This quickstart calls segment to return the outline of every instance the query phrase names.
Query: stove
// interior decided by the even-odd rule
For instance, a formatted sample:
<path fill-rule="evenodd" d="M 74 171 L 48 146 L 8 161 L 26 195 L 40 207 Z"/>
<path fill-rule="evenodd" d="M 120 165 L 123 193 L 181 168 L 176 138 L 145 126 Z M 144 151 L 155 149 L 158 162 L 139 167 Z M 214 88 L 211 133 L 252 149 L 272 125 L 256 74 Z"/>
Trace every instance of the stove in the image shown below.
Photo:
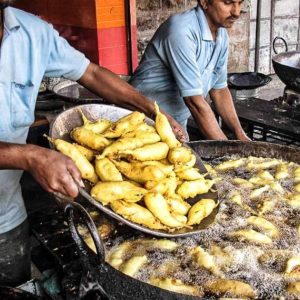
<path fill-rule="evenodd" d="M 287 145 L 300 146 L 300 94 L 290 89 L 285 88 L 283 96 L 274 99 L 269 101 L 258 98 L 249 98 L 245 100 L 236 100 L 235 103 L 236 111 L 243 126 L 250 138 L 254 140 L 264 141 L 283 144 Z"/>
<path fill-rule="evenodd" d="M 232 93 L 237 114 L 241 122 L 242 127 L 250 138 L 254 141 L 262 141 L 279 144 L 300 147 L 300 93 L 290 88 L 282 86 L 284 85 L 273 77 L 273 85 L 266 88 L 260 89 L 254 93 L 250 94 L 243 93 L 243 98 L 237 95 Z M 205 139 L 201 134 L 196 124 L 192 118 L 189 118 L 187 129 L 191 141 L 203 140 Z M 235 139 L 235 137 L 222 121 L 212 105 L 213 110 L 220 125 L 229 139 Z"/>

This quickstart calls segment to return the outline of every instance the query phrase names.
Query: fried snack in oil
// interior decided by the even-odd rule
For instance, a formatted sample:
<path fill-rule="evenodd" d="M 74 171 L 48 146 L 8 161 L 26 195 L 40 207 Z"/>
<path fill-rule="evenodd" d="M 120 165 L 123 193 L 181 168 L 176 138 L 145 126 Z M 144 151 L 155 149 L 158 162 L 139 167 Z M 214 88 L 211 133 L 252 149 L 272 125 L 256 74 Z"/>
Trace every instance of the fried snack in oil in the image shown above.
<path fill-rule="evenodd" d="M 244 165 L 245 163 L 245 159 L 241 158 L 242 159 L 233 160 L 229 160 L 221 163 L 215 167 L 215 170 L 218 172 L 225 172 L 234 169 L 236 169 Z"/>
<path fill-rule="evenodd" d="M 247 218 L 247 222 L 250 224 L 254 225 L 261 229 L 267 235 L 272 238 L 276 238 L 279 236 L 279 232 L 275 225 L 274 225 L 270 222 L 264 218 L 255 216 L 252 216 Z"/>
<path fill-rule="evenodd" d="M 287 204 L 294 208 L 299 209 L 300 207 L 300 194 L 290 194 L 286 200 Z"/>
<path fill-rule="evenodd" d="M 152 277 L 149 282 L 150 284 L 158 287 L 164 289 L 168 290 L 172 292 L 190 295 L 197 296 L 202 296 L 203 292 L 201 291 L 196 287 L 184 284 L 181 280 L 177 279 L 169 278 L 164 278 L 164 279 Z"/>
<path fill-rule="evenodd" d="M 109 138 L 117 138 L 126 133 L 134 130 L 138 127 L 137 126 L 144 122 L 145 116 L 144 114 L 136 111 L 122 118 L 121 118 L 116 122 L 111 125 L 103 134 L 104 137 Z"/>
<path fill-rule="evenodd" d="M 116 200 L 123 200 L 130 202 L 137 202 L 141 200 L 144 195 L 148 192 L 146 189 L 136 186 L 129 182 L 125 181 L 118 182 L 98 182 L 91 190 L 91 196 L 98 201 L 100 201 L 104 206 Z"/>
<path fill-rule="evenodd" d="M 100 150 L 102 150 L 112 142 L 110 141 L 101 135 L 99 134 L 94 133 L 94 132 L 83 127 L 76 127 L 71 131 L 70 135 L 72 139 L 81 145 L 86 146 L 94 150 L 102 151 Z"/>
<path fill-rule="evenodd" d="M 214 183 L 214 181 L 209 179 L 197 179 L 199 180 L 190 181 L 186 181 L 184 182 L 178 187 L 177 192 L 181 197 L 185 199 L 194 197 L 198 195 L 207 193 L 210 190 Z"/>
<path fill-rule="evenodd" d="M 285 271 L 285 275 L 286 274 L 293 277 L 299 277 L 300 279 L 300 255 L 292 257 L 287 261 Z"/>
<path fill-rule="evenodd" d="M 168 227 L 177 228 L 183 227 L 186 224 L 179 221 L 175 218 L 175 217 L 171 215 L 168 204 L 166 200 L 161 194 L 157 193 L 149 193 L 144 196 L 144 201 L 146 206 L 156 218 L 160 220 L 161 223 L 168 226 Z"/>
<path fill-rule="evenodd" d="M 190 168 L 185 170 L 177 172 L 176 173 L 177 177 L 182 180 L 186 180 L 191 181 L 200 179 L 204 179 L 204 175 L 200 173 L 199 169 L 197 168 Z"/>
<path fill-rule="evenodd" d="M 241 207 L 242 208 L 247 211 L 248 211 L 253 214 L 256 214 L 256 212 L 250 207 L 242 201 L 242 198 L 240 194 L 236 191 L 235 192 L 234 191 L 230 197 L 230 200 Z"/>
<path fill-rule="evenodd" d="M 275 201 L 273 199 L 267 198 L 263 198 L 261 202 L 258 205 L 258 213 L 259 215 L 263 215 L 269 212 L 273 209 L 275 205 Z"/>
<path fill-rule="evenodd" d="M 102 159 L 96 159 L 95 162 L 95 168 L 96 172 L 99 177 L 101 181 L 105 182 L 114 181 L 123 181 L 122 175 L 118 170 L 112 161 L 111 162 L 108 158 L 104 158 Z"/>
<path fill-rule="evenodd" d="M 139 163 L 133 163 L 135 162 L 130 163 L 123 161 L 117 161 L 113 160 L 113 162 L 116 166 L 118 170 L 128 178 L 135 181 L 139 183 L 144 183 L 144 182 L 153 180 L 156 181 L 164 179 L 166 175 L 158 166 L 152 165 L 143 165 Z"/>
<path fill-rule="evenodd" d="M 253 159 L 249 158 L 249 161 L 246 166 L 246 169 L 250 171 L 253 170 L 258 170 L 256 171 L 268 169 L 275 167 L 281 163 L 281 161 L 277 159 L 273 159 L 269 161 L 266 161 L 258 159 Z"/>
<path fill-rule="evenodd" d="M 247 241 L 259 244 L 272 244 L 272 239 L 267 236 L 252 229 L 243 229 L 231 233 L 229 234 L 232 238 L 233 237 L 237 238 L 242 241 Z"/>
<path fill-rule="evenodd" d="M 300 183 L 299 183 L 295 185 L 294 188 L 296 192 L 300 193 Z"/>
<path fill-rule="evenodd" d="M 260 186 L 270 185 L 270 184 L 274 182 L 271 180 L 264 179 L 260 177 L 255 176 L 251 178 L 250 177 L 249 182 L 255 185 Z"/>
<path fill-rule="evenodd" d="M 289 171 L 289 164 L 287 163 L 281 163 L 283 164 L 279 164 L 276 169 L 275 178 L 277 180 L 279 180 L 287 178 L 290 176 Z"/>
<path fill-rule="evenodd" d="M 120 266 L 119 268 L 121 272 L 129 276 L 134 277 L 147 262 L 147 260 L 148 260 L 146 255 L 142 255 L 144 256 L 134 256 L 129 259 Z"/>
<path fill-rule="evenodd" d="M 241 187 L 248 188 L 252 188 L 254 187 L 253 183 L 249 182 L 250 181 L 242 178 L 235 177 L 237 178 L 233 178 L 231 181 L 233 184 Z"/>
<path fill-rule="evenodd" d="M 300 281 L 296 282 L 292 282 L 288 283 L 286 290 L 288 293 L 293 294 L 296 296 L 300 297 Z"/>
<path fill-rule="evenodd" d="M 166 158 L 168 154 L 169 148 L 167 144 L 163 142 L 158 142 L 153 144 L 142 146 L 144 147 L 133 149 L 135 150 L 125 150 L 120 152 L 120 156 L 123 157 L 127 158 L 131 160 L 147 161 L 152 160 L 160 160 Z"/>
<path fill-rule="evenodd" d="M 82 117 L 83 123 L 84 123 L 82 127 L 83 127 L 94 132 L 95 133 L 100 134 L 102 133 L 112 125 L 112 123 L 110 120 L 106 119 L 100 119 L 93 122 L 86 118 L 86 117 L 80 108 L 79 111 Z"/>
<path fill-rule="evenodd" d="M 181 143 L 177 140 L 175 135 L 169 122 L 166 116 L 160 112 L 159 108 L 156 102 L 154 103 L 156 115 L 155 122 L 155 126 L 156 130 L 160 136 L 162 141 L 168 144 L 171 150 L 172 148 L 181 146 Z"/>
<path fill-rule="evenodd" d="M 98 178 L 95 172 L 95 170 L 93 166 L 83 154 L 79 151 L 77 147 L 70 143 L 60 139 L 57 139 L 52 142 L 57 150 L 67 156 L 70 157 L 80 171 L 82 178 L 86 179 L 95 184 L 98 180 Z"/>
<path fill-rule="evenodd" d="M 218 176 L 217 175 L 217 173 L 215 169 L 210 165 L 206 163 L 203 164 L 208 173 L 214 177 Z"/>
<path fill-rule="evenodd" d="M 210 292 L 215 294 L 219 296 L 223 296 L 224 295 L 232 297 L 238 297 L 255 298 L 255 292 L 251 286 L 241 281 L 233 280 L 221 279 L 217 279 L 206 284 L 205 288 Z"/>
<path fill-rule="evenodd" d="M 111 203 L 110 205 L 113 211 L 127 219 L 131 221 L 145 226 L 151 229 L 165 229 L 165 226 L 157 219 L 154 216 L 149 210 L 138 204 L 134 203 L 130 203 L 123 201 L 119 200 Z"/>
<path fill-rule="evenodd" d="M 232 253 L 231 249 L 228 249 L 227 251 L 219 246 L 215 245 L 212 245 L 210 249 L 210 253 L 218 260 L 218 266 L 219 266 L 225 270 L 229 268 L 232 264 L 234 258 L 234 254 Z"/>
<path fill-rule="evenodd" d="M 212 199 L 202 199 L 193 205 L 189 211 L 188 216 L 188 220 L 187 224 L 190 225 L 200 224 L 202 220 L 211 214 L 216 205 L 215 201 Z"/>
<path fill-rule="evenodd" d="M 267 192 L 270 188 L 270 187 L 271 186 L 267 185 L 265 186 L 264 186 L 260 188 L 256 189 L 251 192 L 249 197 L 251 198 L 249 199 L 254 199 L 260 197 L 263 193 Z"/>
<path fill-rule="evenodd" d="M 215 263 L 214 259 L 215 258 L 199 246 L 193 249 L 192 248 L 191 254 L 193 259 L 197 264 L 199 266 L 209 271 L 213 274 L 219 277 L 223 277 L 224 276 Z"/>
<path fill-rule="evenodd" d="M 274 177 L 273 176 L 269 171 L 265 170 L 260 170 L 257 174 L 257 176 L 263 179 L 267 180 L 274 181 Z"/>
<path fill-rule="evenodd" d="M 165 239 L 158 239 L 160 240 L 154 239 L 139 239 L 135 241 L 135 244 L 140 244 L 148 250 L 153 250 L 157 249 L 163 251 L 171 252 L 177 249 L 177 248 L 181 245 L 171 240 Z"/>
<path fill-rule="evenodd" d="M 108 258 L 107 260 L 110 265 L 117 269 L 118 269 L 123 262 L 124 258 L 125 255 L 130 251 L 133 246 L 133 243 L 128 241 L 126 241 L 121 244 L 114 249 L 113 250 L 108 256 Z"/>
<path fill-rule="evenodd" d="M 82 154 L 86 157 L 88 161 L 92 161 L 94 158 L 97 152 L 86 147 L 80 145 L 76 143 L 73 143 L 73 144 L 81 153 Z"/>
<path fill-rule="evenodd" d="M 188 147 L 181 146 L 179 147 L 175 147 L 171 149 L 170 150 L 168 154 L 168 159 L 172 164 L 176 165 L 180 165 L 188 162 L 191 158 L 191 149 L 186 148 Z"/>
<path fill-rule="evenodd" d="M 270 188 L 274 191 L 280 194 L 284 194 L 285 192 L 283 188 L 279 182 L 274 182 L 270 184 Z"/>
<path fill-rule="evenodd" d="M 300 166 L 299 166 L 295 168 L 294 171 L 294 182 L 296 183 L 300 183 Z"/>

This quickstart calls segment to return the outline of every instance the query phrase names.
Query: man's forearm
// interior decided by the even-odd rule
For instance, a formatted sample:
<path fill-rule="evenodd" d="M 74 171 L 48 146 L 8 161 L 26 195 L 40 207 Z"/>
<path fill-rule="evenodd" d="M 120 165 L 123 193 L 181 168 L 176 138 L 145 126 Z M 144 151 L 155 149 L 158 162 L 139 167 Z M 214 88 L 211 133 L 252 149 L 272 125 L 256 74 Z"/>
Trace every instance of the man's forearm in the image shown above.
<path fill-rule="evenodd" d="M 0 142 L 0 169 L 15 169 L 26 170 L 28 167 L 28 154 L 30 150 L 31 152 L 30 148 L 35 146 L 30 145 L 16 144 L 15 144 L 3 142 Z"/>
<path fill-rule="evenodd" d="M 226 124 L 236 136 L 237 138 L 241 138 L 244 133 L 235 109 L 233 102 L 232 97 L 227 87 L 226 89 L 219 90 L 215 90 L 210 93 L 212 99 L 214 103 L 216 109 L 218 113 Z"/>
<path fill-rule="evenodd" d="M 106 69 L 100 67 L 94 64 L 90 64 L 87 70 L 84 75 L 80 78 L 79 83 L 83 85 L 90 90 L 95 93 L 112 103 L 118 105 L 132 109 L 136 109 L 144 113 L 151 118 L 154 112 L 154 107 L 153 103 L 144 96 L 137 91 L 125 81 L 121 79 L 113 73 Z"/>
<path fill-rule="evenodd" d="M 215 140 L 226 140 L 227 138 L 221 129 L 218 123 L 212 110 L 208 104 L 202 96 L 192 96 L 184 98 L 185 102 L 189 109 L 194 119 L 205 138 Z"/>

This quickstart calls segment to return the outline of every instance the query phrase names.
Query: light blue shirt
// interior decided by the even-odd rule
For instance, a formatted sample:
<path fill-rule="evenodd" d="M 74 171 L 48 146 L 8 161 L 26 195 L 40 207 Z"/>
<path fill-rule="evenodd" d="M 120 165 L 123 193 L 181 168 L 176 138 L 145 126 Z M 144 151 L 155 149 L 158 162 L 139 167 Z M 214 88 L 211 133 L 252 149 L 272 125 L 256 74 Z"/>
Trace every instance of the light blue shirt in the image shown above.
<path fill-rule="evenodd" d="M 211 89 L 221 89 L 227 86 L 227 75 L 228 45 L 229 41 L 227 32 L 225 28 L 218 28 L 216 42 L 214 41 L 203 10 L 198 6 L 193 9 L 172 16 L 159 27 L 146 49 L 141 62 L 131 79 L 130 83 L 142 93 L 154 101 L 155 99 L 161 107 L 175 118 L 181 125 L 185 126 L 190 113 L 183 100 L 183 97 L 201 95 L 205 97 Z"/>
<path fill-rule="evenodd" d="M 0 50 L 0 141 L 15 143 L 25 144 L 29 128 L 34 121 L 34 112 L 36 100 L 40 84 L 44 75 L 51 77 L 63 77 L 76 81 L 83 75 L 90 61 L 81 53 L 70 46 L 65 39 L 61 38 L 51 25 L 32 15 L 23 11 L 11 7 L 4 9 L 4 29 L 5 33 Z M 14 228 L 23 222 L 26 217 L 26 212 L 23 201 L 19 182 L 23 171 L 15 170 L 0 170 L 0 233 L 6 232 Z"/>

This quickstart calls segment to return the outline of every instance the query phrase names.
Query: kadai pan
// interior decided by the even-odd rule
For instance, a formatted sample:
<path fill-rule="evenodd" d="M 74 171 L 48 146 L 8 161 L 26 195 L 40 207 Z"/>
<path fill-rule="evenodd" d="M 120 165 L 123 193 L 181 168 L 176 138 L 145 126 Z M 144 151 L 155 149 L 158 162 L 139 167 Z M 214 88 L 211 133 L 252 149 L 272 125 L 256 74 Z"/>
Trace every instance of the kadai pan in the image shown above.
<path fill-rule="evenodd" d="M 129 110 L 114 106 L 99 104 L 87 104 L 75 107 L 74 107 L 63 112 L 57 116 L 50 126 L 50 137 L 54 139 L 58 138 L 70 141 L 69 133 L 72 129 L 83 125 L 82 116 L 81 118 L 80 109 L 90 120 L 105 119 L 110 119 L 111 121 L 115 121 L 131 113 Z M 196 203 L 200 199 L 208 198 L 215 200 L 216 206 L 212 213 L 202 221 L 199 225 L 195 225 L 191 228 L 187 227 L 175 230 L 171 232 L 160 230 L 153 230 L 128 220 L 119 215 L 107 206 L 104 205 L 90 196 L 89 192 L 91 188 L 89 183 L 85 181 L 85 188 L 79 188 L 79 193 L 93 205 L 100 210 L 111 217 L 135 229 L 154 236 L 161 237 L 175 238 L 176 237 L 186 237 L 198 233 L 213 223 L 217 214 L 219 208 L 218 195 L 215 184 L 212 188 L 210 193 L 199 195 L 194 198 L 187 199 L 187 202 L 192 205 Z M 196 165 L 199 169 L 201 173 L 206 174 L 207 171 L 200 157 L 194 152 L 197 158 Z M 146 122 L 150 125 L 154 125 L 154 121 L 146 117 Z"/>

